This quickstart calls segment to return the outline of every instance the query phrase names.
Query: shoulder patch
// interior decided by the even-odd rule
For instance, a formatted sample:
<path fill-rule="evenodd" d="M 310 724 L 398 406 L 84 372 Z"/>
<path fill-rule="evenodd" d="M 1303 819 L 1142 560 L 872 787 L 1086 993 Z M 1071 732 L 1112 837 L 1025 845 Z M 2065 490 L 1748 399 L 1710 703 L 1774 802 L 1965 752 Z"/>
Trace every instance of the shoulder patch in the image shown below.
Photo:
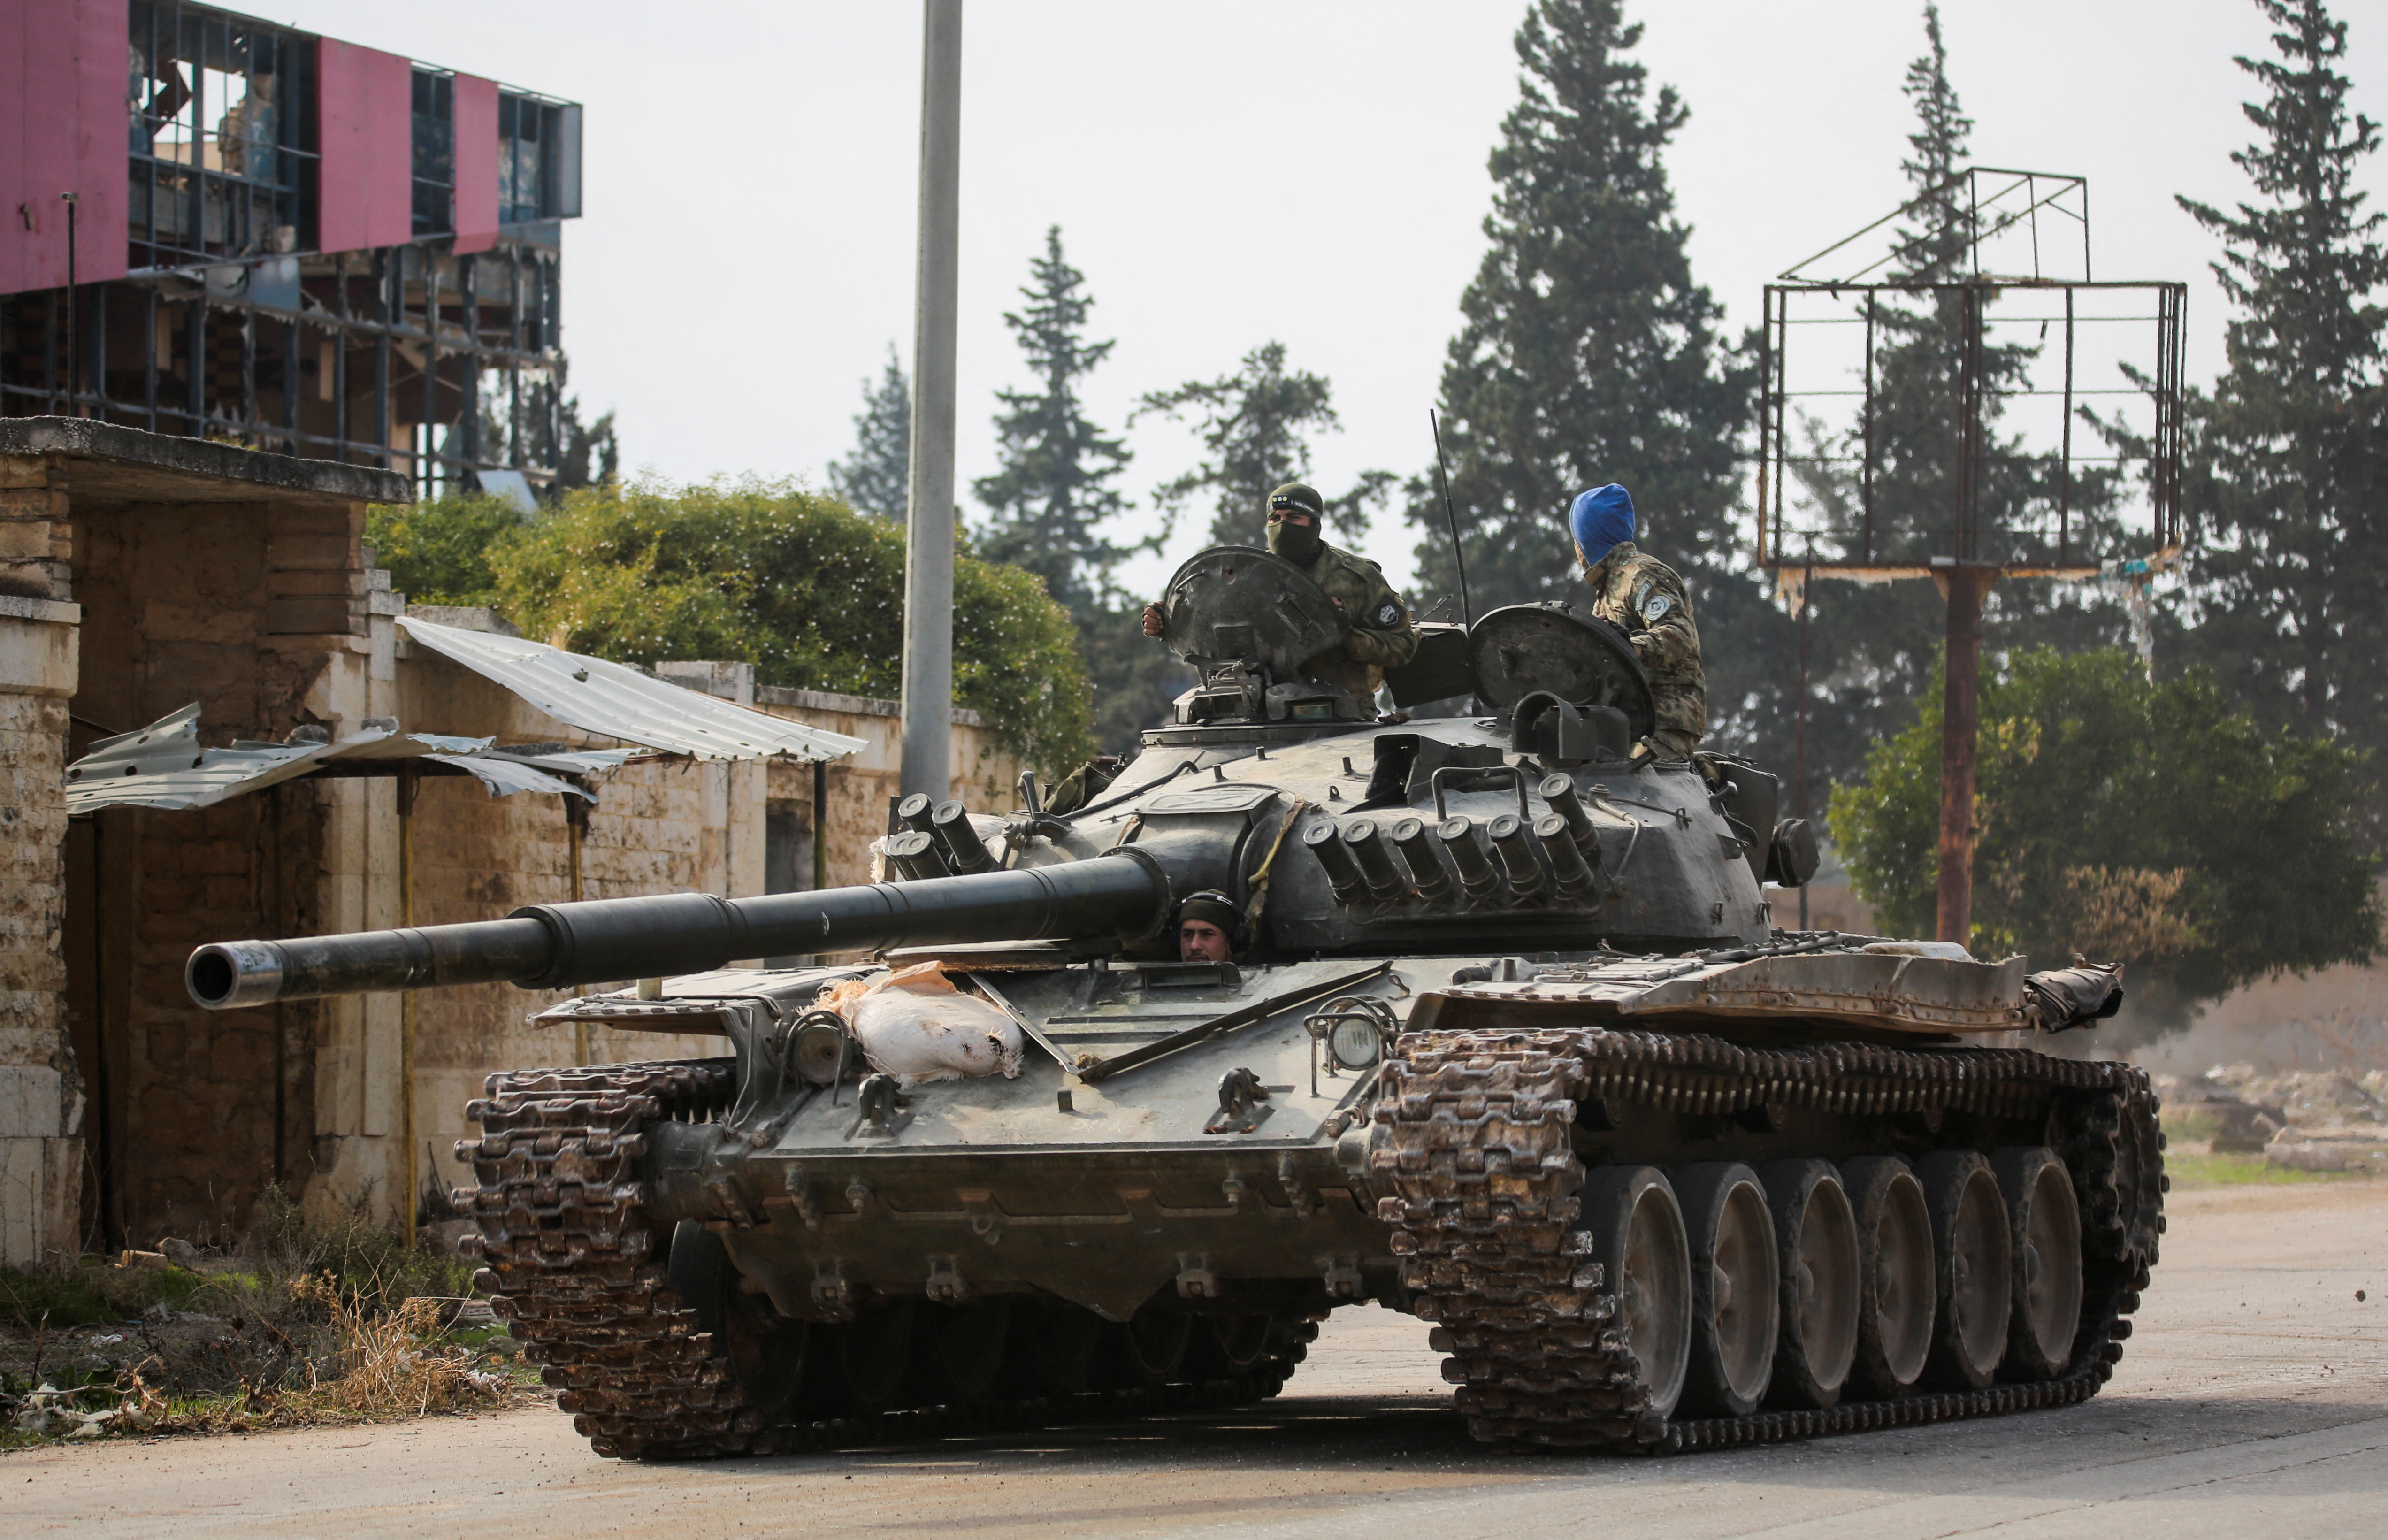
<path fill-rule="evenodd" d="M 1399 623 L 1402 614 L 1400 606 L 1395 603 L 1389 601 L 1380 606 L 1376 615 L 1377 623 L 1381 627 L 1390 629 Z"/>
<path fill-rule="evenodd" d="M 1639 606 L 1639 613 L 1646 624 L 1655 624 L 1671 610 L 1673 604 L 1672 596 L 1662 593 L 1648 594 L 1645 588 L 1645 594 Z"/>

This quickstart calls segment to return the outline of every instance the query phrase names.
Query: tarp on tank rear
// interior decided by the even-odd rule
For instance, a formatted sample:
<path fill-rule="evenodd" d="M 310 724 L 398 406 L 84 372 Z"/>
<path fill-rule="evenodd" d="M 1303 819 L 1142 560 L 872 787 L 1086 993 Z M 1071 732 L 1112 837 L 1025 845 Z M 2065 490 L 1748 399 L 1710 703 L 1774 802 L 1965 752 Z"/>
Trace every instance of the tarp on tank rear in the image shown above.
<path fill-rule="evenodd" d="M 1855 943 L 1844 948 L 1751 957 L 1728 953 L 1679 958 L 1632 957 L 1520 969 L 1518 979 L 1458 983 L 1446 992 L 1454 999 L 1518 1003 L 1565 1003 L 1594 1007 L 1594 1014 L 1658 1021 L 1676 1016 L 1760 1016 L 1822 1019 L 1859 1025 L 1928 1033 L 1974 1033 L 2031 1029 L 2035 1025 L 2025 990 L 2025 960 L 2019 956 L 1990 963 L 1917 954 L 1909 944 Z"/>

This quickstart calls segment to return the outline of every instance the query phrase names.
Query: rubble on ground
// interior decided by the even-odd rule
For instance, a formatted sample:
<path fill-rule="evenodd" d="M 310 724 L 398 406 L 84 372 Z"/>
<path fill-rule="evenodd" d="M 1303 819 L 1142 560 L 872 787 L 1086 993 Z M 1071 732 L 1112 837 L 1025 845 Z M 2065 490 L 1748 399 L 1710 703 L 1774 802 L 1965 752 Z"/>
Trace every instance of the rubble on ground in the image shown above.
<path fill-rule="evenodd" d="M 2353 1072 L 2344 1068 L 2259 1074 L 2252 1064 L 2217 1064 L 2199 1076 L 2157 1076 L 2157 1088 L 2169 1113 L 2193 1126 L 2211 1129 L 2212 1149 L 2218 1153 L 2262 1153 L 2268 1165 L 2296 1171 L 2388 1173 L 2388 1071 Z"/>

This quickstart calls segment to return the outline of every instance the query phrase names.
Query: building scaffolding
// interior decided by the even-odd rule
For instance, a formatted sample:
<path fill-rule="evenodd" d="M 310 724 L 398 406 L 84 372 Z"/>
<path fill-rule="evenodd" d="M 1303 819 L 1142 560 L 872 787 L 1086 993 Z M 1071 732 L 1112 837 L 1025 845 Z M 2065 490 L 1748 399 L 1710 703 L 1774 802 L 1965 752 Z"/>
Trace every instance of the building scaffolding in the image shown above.
<path fill-rule="evenodd" d="M 420 495 L 479 487 L 485 472 L 516 472 L 529 487 L 551 487 L 566 452 L 562 380 L 560 223 L 579 213 L 579 107 L 183 0 L 125 0 L 126 112 L 121 172 L 29 142 L 21 181 L 72 181 L 78 196 L 53 209 L 39 196 L 16 210 L 29 248 L 64 229 L 67 270 L 0 295 L 0 416 L 72 415 L 405 473 Z M 57 132 L 102 137 L 118 130 L 91 117 L 89 83 Z M 49 59 L 19 59 L 30 95 L 57 85 Z M 122 175 L 121 191 L 94 182 Z"/>

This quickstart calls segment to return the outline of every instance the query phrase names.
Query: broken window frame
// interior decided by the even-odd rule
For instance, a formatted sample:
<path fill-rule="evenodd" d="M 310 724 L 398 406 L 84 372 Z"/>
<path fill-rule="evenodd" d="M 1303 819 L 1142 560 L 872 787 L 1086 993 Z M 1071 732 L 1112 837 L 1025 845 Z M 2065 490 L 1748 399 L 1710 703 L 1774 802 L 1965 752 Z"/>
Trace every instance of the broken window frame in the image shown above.
<path fill-rule="evenodd" d="M 129 0 L 128 120 L 128 268 L 134 273 L 170 271 L 311 249 L 315 243 L 318 147 L 313 142 L 317 82 L 314 36 L 183 0 Z M 254 124 L 261 102 L 268 128 L 262 135 L 242 134 L 235 147 L 227 147 L 226 124 Z M 272 93 L 260 98 L 259 79 L 273 81 Z M 230 99 L 230 82 L 240 82 L 238 100 Z"/>

